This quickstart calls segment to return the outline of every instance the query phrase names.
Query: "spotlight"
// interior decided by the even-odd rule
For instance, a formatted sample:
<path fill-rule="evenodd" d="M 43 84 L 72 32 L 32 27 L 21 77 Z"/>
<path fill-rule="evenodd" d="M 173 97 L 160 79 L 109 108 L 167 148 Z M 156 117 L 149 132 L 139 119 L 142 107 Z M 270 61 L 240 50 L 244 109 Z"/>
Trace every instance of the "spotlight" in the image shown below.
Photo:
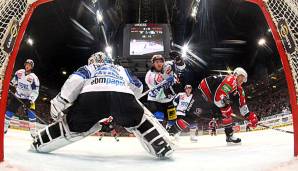
<path fill-rule="evenodd" d="M 98 9 L 96 12 L 96 18 L 98 23 L 102 23 L 103 19 L 103 17 L 100 11 Z"/>
<path fill-rule="evenodd" d="M 185 44 L 184 46 L 183 44 L 182 51 L 182 57 L 185 57 L 187 53 L 189 50 L 189 48 L 187 44 Z"/>
<path fill-rule="evenodd" d="M 33 39 L 29 38 L 27 40 L 27 45 L 28 43 L 31 47 L 34 43 Z"/>
<path fill-rule="evenodd" d="M 262 46 L 266 44 L 266 40 L 264 38 L 260 38 L 262 39 L 259 39 L 258 44 L 260 46 Z"/>

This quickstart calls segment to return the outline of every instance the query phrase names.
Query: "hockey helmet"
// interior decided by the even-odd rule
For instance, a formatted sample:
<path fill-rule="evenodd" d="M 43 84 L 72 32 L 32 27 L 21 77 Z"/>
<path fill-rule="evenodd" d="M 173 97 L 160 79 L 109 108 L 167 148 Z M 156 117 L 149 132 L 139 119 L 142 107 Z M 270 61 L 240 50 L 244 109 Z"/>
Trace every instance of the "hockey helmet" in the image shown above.
<path fill-rule="evenodd" d="M 31 65 L 32 69 L 34 68 L 34 61 L 31 59 L 26 59 L 25 63 L 23 64 L 26 65 L 27 63 Z"/>
<path fill-rule="evenodd" d="M 241 67 L 237 67 L 233 72 L 234 75 L 238 76 L 239 75 L 243 75 L 245 77 L 244 82 L 247 82 L 247 79 L 248 75 L 246 71 L 242 68 Z"/>
<path fill-rule="evenodd" d="M 162 60 L 164 63 L 165 59 L 162 55 L 156 54 L 158 55 L 153 55 L 152 59 L 151 57 L 151 62 L 153 63 L 157 60 Z"/>
<path fill-rule="evenodd" d="M 190 85 L 185 85 L 184 89 L 190 88 L 191 90 L 192 88 L 192 86 Z"/>

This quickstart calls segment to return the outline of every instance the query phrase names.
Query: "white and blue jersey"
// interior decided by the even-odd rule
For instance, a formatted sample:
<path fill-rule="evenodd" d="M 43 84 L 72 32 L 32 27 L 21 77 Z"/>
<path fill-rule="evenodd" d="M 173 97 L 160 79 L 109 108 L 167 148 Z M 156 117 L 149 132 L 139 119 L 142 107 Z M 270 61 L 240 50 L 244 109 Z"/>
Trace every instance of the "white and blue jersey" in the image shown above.
<path fill-rule="evenodd" d="M 138 98 L 143 90 L 143 86 L 140 80 L 139 80 L 134 76 L 126 69 L 121 66 L 112 64 L 96 63 L 98 64 L 93 64 L 84 66 L 80 68 L 71 75 L 65 83 L 62 88 L 61 93 L 61 97 L 62 97 L 71 103 L 81 94 L 92 92 L 105 92 L 109 91 L 126 93 L 134 95 Z"/>
<path fill-rule="evenodd" d="M 11 82 L 15 87 L 16 85 L 16 92 L 15 94 L 18 98 L 23 99 L 29 100 L 33 102 L 35 102 L 39 94 L 39 87 L 40 85 L 38 77 L 33 73 L 27 74 L 26 73 L 24 69 L 21 69 L 17 71 L 16 72 L 11 81 Z"/>
<path fill-rule="evenodd" d="M 186 111 L 190 103 L 193 96 L 192 94 L 188 96 L 187 95 L 185 92 L 180 92 L 182 93 L 178 93 L 176 97 L 174 98 L 173 103 L 175 107 L 176 105 L 176 115 L 181 115 L 185 116 L 186 115 Z"/>

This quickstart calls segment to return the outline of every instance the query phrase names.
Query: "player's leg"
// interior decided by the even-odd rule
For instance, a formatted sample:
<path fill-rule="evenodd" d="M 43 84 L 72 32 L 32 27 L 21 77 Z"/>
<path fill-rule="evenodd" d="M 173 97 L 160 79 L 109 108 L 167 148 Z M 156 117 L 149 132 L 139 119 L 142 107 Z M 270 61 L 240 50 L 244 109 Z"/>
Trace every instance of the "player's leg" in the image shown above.
<path fill-rule="evenodd" d="M 148 101 L 148 105 L 147 106 L 149 111 L 151 111 L 158 121 L 159 121 L 162 125 L 165 119 L 165 115 L 162 104 L 154 101 Z"/>
<path fill-rule="evenodd" d="M 50 152 L 82 139 L 90 135 L 102 130 L 104 132 L 109 130 L 109 124 L 106 122 L 111 122 L 112 118 L 108 116 L 103 114 L 103 113 L 107 114 L 111 112 L 107 109 L 109 108 L 108 101 L 106 93 L 86 93 L 78 97 L 73 106 L 70 107 L 68 113 L 65 114 L 62 119 L 38 131 L 37 140 L 33 143 L 32 148 L 39 152 Z"/>
<path fill-rule="evenodd" d="M 226 135 L 226 142 L 229 143 L 240 143 L 241 141 L 241 139 L 234 136 L 233 124 L 233 120 L 231 116 L 223 116 L 222 123 L 224 127 L 224 131 Z"/>
<path fill-rule="evenodd" d="M 115 113 L 115 123 L 124 127 L 130 132 L 132 132 L 140 141 L 143 146 L 151 155 L 162 158 L 164 157 L 168 157 L 172 154 L 174 150 L 174 146 L 169 137 L 167 132 L 163 126 L 159 122 L 151 112 L 143 105 L 132 95 L 123 93 L 118 94 L 113 96 L 113 105 L 117 105 L 120 107 L 116 110 L 120 110 L 122 112 L 113 111 L 117 113 Z M 123 99 L 118 101 L 117 98 Z M 121 105 L 116 103 L 117 102 L 121 103 Z"/>
<path fill-rule="evenodd" d="M 30 110 L 25 109 L 26 112 L 29 119 L 29 127 L 30 133 L 32 137 L 36 137 L 37 133 L 36 126 L 36 118 L 35 107 L 35 103 L 30 103 L 30 101 L 28 100 L 24 100 L 24 102 L 26 105 L 27 107 L 28 105 Z"/>
<path fill-rule="evenodd" d="M 192 122 L 194 123 L 191 123 L 189 127 L 190 131 L 190 141 L 193 142 L 198 142 L 198 135 L 197 137 L 196 132 L 198 127 L 196 122 Z"/>
<path fill-rule="evenodd" d="M 6 109 L 5 118 L 4 133 L 7 133 L 10 123 L 11 120 L 14 115 L 18 109 L 21 105 L 21 104 L 15 97 L 9 96 L 9 102 Z"/>
<path fill-rule="evenodd" d="M 64 115 L 64 117 L 60 120 L 47 126 L 44 128 L 38 131 L 37 136 L 35 140 L 32 144 L 30 149 L 38 152 L 47 153 L 56 150 L 72 143 L 80 140 L 88 136 L 93 134 L 102 129 L 109 129 L 107 128 L 102 128 L 105 127 L 105 124 L 102 124 L 111 118 L 105 118 L 99 121 L 91 127 L 88 131 L 82 132 L 72 132 L 70 129 L 68 124 L 66 120 L 66 115 Z"/>

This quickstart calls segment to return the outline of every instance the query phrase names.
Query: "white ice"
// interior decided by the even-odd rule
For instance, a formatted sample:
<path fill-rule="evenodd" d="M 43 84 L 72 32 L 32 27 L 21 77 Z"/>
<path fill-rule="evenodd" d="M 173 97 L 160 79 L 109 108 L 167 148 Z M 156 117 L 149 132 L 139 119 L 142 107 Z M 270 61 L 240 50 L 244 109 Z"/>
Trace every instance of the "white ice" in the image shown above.
<path fill-rule="evenodd" d="M 158 160 L 147 154 L 143 149 L 136 138 L 120 137 L 120 141 L 116 142 L 113 138 L 105 137 L 99 142 L 97 137 L 90 137 L 56 151 L 49 154 L 41 154 L 28 151 L 31 141 L 29 133 L 25 131 L 10 130 L 5 136 L 5 162 L 0 164 L 0 171 L 96 171 L 157 171 L 173 171 L 177 170 L 182 171 L 190 170 L 197 171 L 212 170 L 223 171 L 221 170 L 237 171 L 280 170 L 278 171 L 289 170 L 298 171 L 298 159 L 293 158 L 293 135 L 272 130 L 257 131 L 253 132 L 235 134 L 242 138 L 242 145 L 232 146 L 227 146 L 224 135 L 219 135 L 215 137 L 207 136 L 200 136 L 198 143 L 191 143 L 188 137 L 181 137 L 177 144 L 177 149 L 171 159 L 167 160 Z M 286 128 L 291 130 L 291 127 Z"/>

